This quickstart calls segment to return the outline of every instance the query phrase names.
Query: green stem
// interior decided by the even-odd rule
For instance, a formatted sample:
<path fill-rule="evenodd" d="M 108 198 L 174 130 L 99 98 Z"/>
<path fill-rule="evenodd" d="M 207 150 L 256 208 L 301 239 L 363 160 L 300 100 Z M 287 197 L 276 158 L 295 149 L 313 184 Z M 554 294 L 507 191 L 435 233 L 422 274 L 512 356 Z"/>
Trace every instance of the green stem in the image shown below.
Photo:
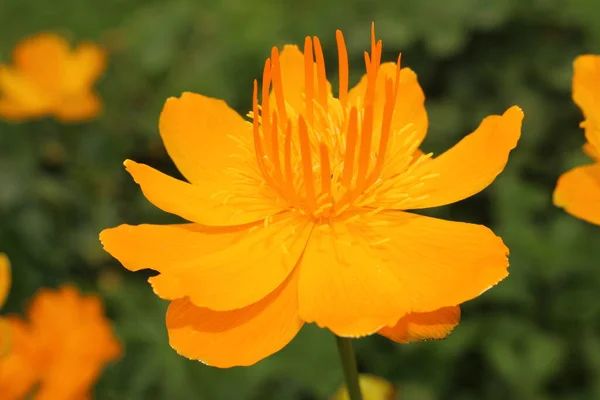
<path fill-rule="evenodd" d="M 341 362 L 348 392 L 350 400 L 363 400 L 363 399 L 359 384 L 359 377 L 355 355 L 352 343 L 352 339 L 336 336 L 336 341 Z"/>

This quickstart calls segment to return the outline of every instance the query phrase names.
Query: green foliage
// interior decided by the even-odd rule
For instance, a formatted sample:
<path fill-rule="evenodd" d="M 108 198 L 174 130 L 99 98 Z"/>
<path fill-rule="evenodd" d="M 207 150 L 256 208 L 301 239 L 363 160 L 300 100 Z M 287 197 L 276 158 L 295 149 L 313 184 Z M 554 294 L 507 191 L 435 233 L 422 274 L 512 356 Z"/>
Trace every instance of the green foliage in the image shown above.
<path fill-rule="evenodd" d="M 582 115 L 570 100 L 571 61 L 579 54 L 600 51 L 600 3 L 594 0 L 559 1 L 555 0 L 411 0 L 377 3 L 364 0 L 317 2 L 153 0 L 68 1 L 2 0 L 0 7 L 0 61 L 9 61 L 11 48 L 20 38 L 44 30 L 59 30 L 74 40 L 100 41 L 110 52 L 110 65 L 98 87 L 106 104 L 104 115 L 92 123 L 63 126 L 51 120 L 14 124 L 0 122 L 0 250 L 8 253 L 14 265 L 14 285 L 6 310 L 18 313 L 37 288 L 73 281 L 86 290 L 100 291 L 127 351 L 123 360 L 107 369 L 95 391 L 98 400 L 203 399 L 325 399 L 342 380 L 332 336 L 309 325 L 289 347 L 253 367 L 217 370 L 180 357 L 168 346 L 164 323 L 165 303 L 154 296 L 142 273 L 129 273 L 103 252 L 97 236 L 102 229 L 124 223 L 167 223 L 175 220 L 149 204 L 121 166 L 126 157 L 147 163 L 175 176 L 179 175 L 164 151 L 157 130 L 158 115 L 165 99 L 189 90 L 224 99 L 243 114 L 249 109 L 252 79 L 258 77 L 270 46 L 302 42 L 304 35 L 320 35 L 329 61 L 335 59 L 335 28 L 344 29 L 351 57 L 351 76 L 355 82 L 363 72 L 362 50 L 368 48 L 370 23 L 374 19 L 387 61 L 403 51 L 403 62 L 417 71 L 426 93 L 431 124 L 425 148 L 439 153 L 475 128 L 484 115 L 501 113 L 512 104 L 521 105 L 526 114 L 522 140 L 501 177 L 486 191 L 461 203 L 433 211 L 437 217 L 487 224 L 503 237 L 511 250 L 511 277 L 464 307 L 462 325 L 445 341 L 400 346 L 377 336 L 358 340 L 359 367 L 397 383 L 404 400 L 600 399 L 600 228 L 575 219 L 550 204 L 556 178 L 567 169 L 586 162 L 580 149 L 584 133 L 577 127 Z"/>

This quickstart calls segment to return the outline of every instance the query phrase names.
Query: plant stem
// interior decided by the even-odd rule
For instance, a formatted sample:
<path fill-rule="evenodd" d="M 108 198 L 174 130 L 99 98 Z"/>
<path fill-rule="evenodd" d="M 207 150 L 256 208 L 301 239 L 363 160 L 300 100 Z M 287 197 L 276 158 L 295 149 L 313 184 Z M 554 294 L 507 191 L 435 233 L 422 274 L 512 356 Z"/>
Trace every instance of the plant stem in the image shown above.
<path fill-rule="evenodd" d="M 336 336 L 336 341 L 341 362 L 346 383 L 346 385 L 350 400 L 363 400 L 363 399 L 359 384 L 359 377 L 355 355 L 352 343 L 352 339 Z"/>

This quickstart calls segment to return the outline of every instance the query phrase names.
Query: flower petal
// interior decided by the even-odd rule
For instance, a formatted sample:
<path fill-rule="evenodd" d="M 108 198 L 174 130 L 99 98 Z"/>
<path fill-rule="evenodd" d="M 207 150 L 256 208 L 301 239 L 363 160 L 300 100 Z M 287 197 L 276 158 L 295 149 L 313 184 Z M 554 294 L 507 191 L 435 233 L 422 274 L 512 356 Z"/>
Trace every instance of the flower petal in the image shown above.
<path fill-rule="evenodd" d="M 42 92 L 26 77 L 18 71 L 0 64 L 0 116 L 12 120 L 20 120 L 28 118 L 42 116 L 49 113 L 52 105 L 52 100 Z"/>
<path fill-rule="evenodd" d="M 65 74 L 64 89 L 67 93 L 76 93 L 89 90 L 99 78 L 106 67 L 106 55 L 105 51 L 96 45 L 89 43 L 80 43 L 70 55 L 66 68 Z"/>
<path fill-rule="evenodd" d="M 195 305 L 216 310 L 229 310 L 243 307 L 256 302 L 270 293 L 287 277 L 300 257 L 308 239 L 311 227 L 309 223 L 286 214 L 275 218 L 270 224 L 216 229 L 193 224 L 181 225 L 144 225 L 134 226 L 124 225 L 103 231 L 100 237 L 105 249 L 131 271 L 147 268 L 157 270 L 162 274 L 152 279 L 151 283 L 156 293 L 162 298 L 173 299 L 188 296 Z"/>
<path fill-rule="evenodd" d="M 404 147 L 409 146 L 414 152 L 425 138 L 428 127 L 428 119 L 425 107 L 425 96 L 415 73 L 409 68 L 402 68 L 400 71 L 397 96 L 392 119 L 389 143 L 387 152 L 388 156 L 384 165 L 384 170 L 388 174 L 395 173 L 393 154 L 400 152 L 405 153 Z M 374 109 L 374 137 L 373 146 L 378 146 L 381 132 L 376 129 L 382 126 L 383 111 L 386 99 L 386 81 L 396 82 L 397 67 L 396 63 L 383 63 L 380 67 L 377 78 L 373 105 Z M 349 103 L 361 109 L 365 98 L 368 80 L 366 73 L 356 86 L 349 91 L 348 98 Z"/>
<path fill-rule="evenodd" d="M 378 333 L 398 343 L 407 343 L 426 340 L 437 339 L 442 339 L 449 335 L 452 331 L 459 323 L 461 314 L 459 305 L 451 307 L 445 307 L 431 312 L 423 313 L 410 313 L 401 318 L 395 326 L 382 328 Z"/>
<path fill-rule="evenodd" d="M 581 55 L 574 61 L 573 92 L 573 98 L 575 102 L 581 109 L 586 119 L 584 123 L 587 141 L 597 150 L 600 149 L 600 56 L 596 55 Z"/>
<path fill-rule="evenodd" d="M 9 351 L 6 355 L 2 352 L 5 348 L 0 348 L 0 392 L 3 400 L 22 400 L 32 390 L 36 382 L 39 378 L 39 367 L 43 364 L 37 344 L 24 322 L 16 318 L 12 318 L 0 319 L 0 333 L 5 334 L 5 330 L 8 330 L 9 342 Z M 0 343 L 1 347 L 6 343 Z"/>
<path fill-rule="evenodd" d="M 178 215 L 186 220 L 206 225 L 221 225 L 226 226 L 243 224 L 258 221 L 282 211 L 280 206 L 275 205 L 274 201 L 270 201 L 265 187 L 254 186 L 234 196 L 216 182 L 208 181 L 195 185 L 168 176 L 146 165 L 126 160 L 124 165 L 133 178 L 140 186 L 146 198 L 156 206 L 164 211 Z M 256 189 L 254 194 L 248 191 Z"/>
<path fill-rule="evenodd" d="M 70 53 L 70 45 L 64 38 L 59 35 L 52 33 L 42 33 L 23 40 L 15 47 L 13 59 L 16 69 L 22 73 L 38 87 L 47 93 L 56 96 L 60 95 L 63 89 L 63 80 L 65 76 L 65 69 Z"/>
<path fill-rule="evenodd" d="M 575 168 L 561 176 L 558 181 L 557 186 L 554 192 L 554 204 L 565 209 L 569 213 L 584 220 L 595 224 L 600 225 L 600 164 L 595 164 Z"/>
<path fill-rule="evenodd" d="M 86 91 L 64 99 L 54 112 L 58 120 L 65 122 L 83 122 L 95 118 L 100 112 L 102 108 L 102 104 L 98 95 L 92 91 Z"/>
<path fill-rule="evenodd" d="M 8 257 L 4 254 L 0 252 L 0 310 L 3 306 L 8 296 L 11 284 L 11 276 L 10 263 Z"/>
<path fill-rule="evenodd" d="M 436 158 L 421 162 L 417 161 L 410 173 L 412 178 L 405 188 L 396 188 L 403 195 L 399 197 L 393 195 L 394 189 L 378 194 L 378 200 L 374 206 L 407 210 L 435 207 L 453 203 L 474 195 L 488 186 L 504 168 L 508 160 L 509 153 L 516 145 L 521 133 L 521 125 L 523 114 L 520 108 L 514 106 L 509 109 L 501 116 L 490 116 L 484 119 L 478 129 L 464 138 L 452 148 Z"/>
<path fill-rule="evenodd" d="M 315 227 L 301 263 L 299 294 L 300 316 L 307 322 L 315 322 L 341 336 L 360 336 L 370 334 L 385 326 L 394 326 L 400 317 L 411 312 L 428 312 L 462 303 L 477 296 L 507 276 L 508 252 L 501 239 L 484 226 L 448 221 L 402 212 L 389 211 L 373 215 L 365 214 L 327 226 Z"/>
<path fill-rule="evenodd" d="M 166 101 L 160 117 L 159 125 L 160 133 L 168 153 L 180 171 L 191 183 L 217 185 L 229 184 L 232 180 L 233 175 L 224 171 L 228 168 L 237 166 L 236 160 L 242 160 L 249 163 L 255 163 L 251 126 L 237 113 L 228 106 L 224 101 L 193 93 L 186 92 L 179 98 L 170 98 Z"/>
<path fill-rule="evenodd" d="M 301 328 L 304 322 L 298 317 L 297 272 L 293 272 L 276 290 L 258 302 L 244 308 L 231 311 L 218 312 L 194 306 L 190 300 L 186 298 L 173 301 L 168 308 L 166 320 L 170 344 L 178 353 L 186 357 L 199 360 L 209 365 L 222 368 L 251 365 L 278 351 L 290 342 Z"/>

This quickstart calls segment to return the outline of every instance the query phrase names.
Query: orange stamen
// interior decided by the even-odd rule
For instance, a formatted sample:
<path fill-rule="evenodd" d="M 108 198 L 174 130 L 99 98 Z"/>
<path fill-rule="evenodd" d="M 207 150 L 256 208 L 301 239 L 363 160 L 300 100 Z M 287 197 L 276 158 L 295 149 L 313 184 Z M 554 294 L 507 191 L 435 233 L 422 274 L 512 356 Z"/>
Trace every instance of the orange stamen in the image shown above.
<path fill-rule="evenodd" d="M 314 69 L 313 52 L 312 41 L 310 37 L 306 37 L 304 47 L 304 58 L 305 80 L 305 90 L 306 112 L 306 116 L 308 121 L 312 126 L 313 120 L 313 109 L 314 87 L 314 75 L 313 77 Z"/>
<path fill-rule="evenodd" d="M 371 152 L 373 125 L 373 104 L 371 103 L 366 106 L 361 133 L 361 140 L 358 161 L 357 181 L 356 188 L 360 191 L 362 186 L 365 181 L 368 170 Z"/>
<path fill-rule="evenodd" d="M 265 167 L 263 158 L 264 154 L 258 121 L 258 85 L 257 80 L 254 80 L 253 97 L 253 133 L 255 149 L 255 153 L 258 165 L 260 170 L 265 178 L 267 178 L 268 174 Z"/>
<path fill-rule="evenodd" d="M 278 143 L 278 128 L 277 113 L 274 113 L 273 118 L 273 122 L 271 132 L 271 152 L 272 160 L 274 171 L 274 178 L 276 182 L 282 182 L 282 174 L 281 170 L 280 157 Z M 264 126 L 263 129 L 264 132 Z"/>
<path fill-rule="evenodd" d="M 327 113 L 327 85 L 326 72 L 324 58 L 322 48 L 319 40 L 316 36 L 313 38 L 317 67 L 318 93 L 319 98 L 319 102 L 325 111 Z"/>
<path fill-rule="evenodd" d="M 349 66 L 347 50 L 342 32 L 338 29 L 336 32 L 336 39 L 338 51 L 339 73 L 339 92 L 338 96 L 344 110 L 345 110 L 346 106 L 348 90 L 349 70 Z"/>
<path fill-rule="evenodd" d="M 321 178 L 322 192 L 329 194 L 331 193 L 331 170 L 329 157 L 329 153 L 327 147 L 324 143 L 321 143 L 320 146 L 321 170 Z"/>
<path fill-rule="evenodd" d="M 268 57 L 265 63 L 263 74 L 262 89 L 261 123 L 262 123 L 263 132 L 268 132 L 270 124 L 270 113 L 269 94 L 271 82 L 271 61 Z"/>
<path fill-rule="evenodd" d="M 343 186 L 349 189 L 351 184 L 354 165 L 358 132 L 358 116 L 356 107 L 352 107 L 350 111 L 347 135 L 342 178 L 341 182 Z"/>
<path fill-rule="evenodd" d="M 284 162 L 285 174 L 286 180 L 284 184 L 288 190 L 287 191 L 288 196 L 290 196 L 289 201 L 293 206 L 296 202 L 296 194 L 294 188 L 294 180 L 292 168 L 291 155 L 291 148 L 292 126 L 291 121 L 288 121 L 286 128 L 285 136 L 284 151 Z"/>
<path fill-rule="evenodd" d="M 301 115 L 299 118 L 299 140 L 303 170 L 304 183 L 306 194 L 307 210 L 313 210 L 315 205 L 315 192 L 314 187 L 311 154 L 310 144 L 306 122 Z"/>
<path fill-rule="evenodd" d="M 272 79 L 273 83 L 277 108 L 281 117 L 280 123 L 287 123 L 287 116 L 283 89 L 281 69 L 279 58 L 279 53 L 277 48 L 273 46 L 271 54 Z"/>

